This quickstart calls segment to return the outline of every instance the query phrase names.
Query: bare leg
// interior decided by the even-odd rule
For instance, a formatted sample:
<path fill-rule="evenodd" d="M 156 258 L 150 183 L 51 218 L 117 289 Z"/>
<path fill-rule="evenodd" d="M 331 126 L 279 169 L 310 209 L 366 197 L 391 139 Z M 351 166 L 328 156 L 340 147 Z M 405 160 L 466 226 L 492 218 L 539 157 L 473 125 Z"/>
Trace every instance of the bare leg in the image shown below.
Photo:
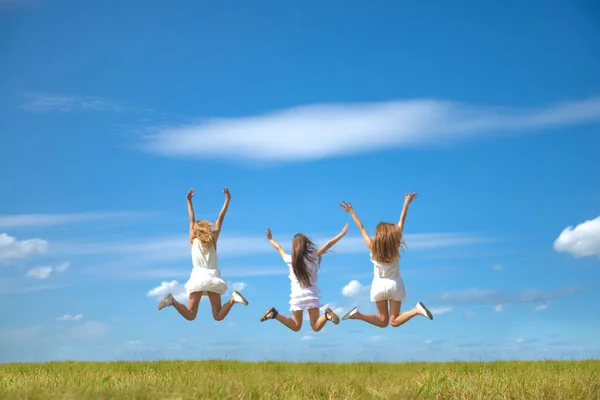
<path fill-rule="evenodd" d="M 291 318 L 278 313 L 275 319 L 277 320 L 294 332 L 297 332 L 301 330 L 303 319 L 303 313 L 302 309 L 297 311 L 293 311 L 293 317 Z"/>
<path fill-rule="evenodd" d="M 194 292 L 189 294 L 189 300 L 187 309 L 183 304 L 178 302 L 175 298 L 172 298 L 172 306 L 175 307 L 178 312 L 186 319 L 190 321 L 194 320 L 196 318 L 200 301 L 202 296 L 202 292 Z"/>
<path fill-rule="evenodd" d="M 371 314 L 362 314 L 358 312 L 350 317 L 350 319 L 356 319 L 364 321 L 369 323 L 375 326 L 383 328 L 389 325 L 389 318 L 388 303 L 387 299 L 382 301 L 377 301 L 376 304 L 379 315 Z"/>
<path fill-rule="evenodd" d="M 312 309 L 308 309 L 308 312 L 311 326 L 313 330 L 313 331 L 318 332 L 324 327 L 327 321 L 327 320 L 325 315 L 320 315 L 320 311 L 319 308 L 310 308 Z"/>
<path fill-rule="evenodd" d="M 398 327 L 402 325 L 414 317 L 418 315 L 422 315 L 416 307 L 409 311 L 404 312 L 400 314 L 401 302 L 396 301 L 394 300 L 390 300 L 390 315 L 391 313 L 390 325 L 393 327 Z"/>
<path fill-rule="evenodd" d="M 235 302 L 232 295 L 229 301 L 222 305 L 221 300 L 221 295 L 217 293 L 212 292 L 208 292 L 208 294 L 211 304 L 213 316 L 216 321 L 221 321 L 227 316 Z"/>

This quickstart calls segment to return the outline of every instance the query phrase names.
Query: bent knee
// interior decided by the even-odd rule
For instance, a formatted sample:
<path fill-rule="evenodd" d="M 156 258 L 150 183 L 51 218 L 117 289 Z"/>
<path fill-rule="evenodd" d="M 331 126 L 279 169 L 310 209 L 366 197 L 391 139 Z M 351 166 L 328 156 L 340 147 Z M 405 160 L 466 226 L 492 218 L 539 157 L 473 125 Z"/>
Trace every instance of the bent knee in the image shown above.
<path fill-rule="evenodd" d="M 380 316 L 380 327 L 386 327 L 388 326 L 390 322 L 390 318 L 386 316 Z"/>
<path fill-rule="evenodd" d="M 219 315 L 213 315 L 215 321 L 220 321 L 224 320 L 224 317 Z"/>

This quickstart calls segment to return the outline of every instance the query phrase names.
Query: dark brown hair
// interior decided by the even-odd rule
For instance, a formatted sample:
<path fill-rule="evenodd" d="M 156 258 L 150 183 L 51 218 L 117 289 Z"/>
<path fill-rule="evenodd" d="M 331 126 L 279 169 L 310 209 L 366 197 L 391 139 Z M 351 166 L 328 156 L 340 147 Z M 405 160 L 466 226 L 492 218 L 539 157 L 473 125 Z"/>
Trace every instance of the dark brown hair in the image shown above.
<path fill-rule="evenodd" d="M 399 226 L 393 223 L 381 222 L 377 226 L 375 235 L 371 247 L 371 251 L 373 260 L 385 263 L 392 263 L 400 258 L 400 250 L 403 250 L 405 244 Z"/>
<path fill-rule="evenodd" d="M 294 236 L 292 243 L 292 269 L 299 282 L 301 287 L 306 288 L 310 286 L 311 273 L 307 267 L 306 263 L 307 259 L 320 265 L 321 257 L 317 257 L 317 250 L 313 242 L 304 234 L 299 233 Z"/>

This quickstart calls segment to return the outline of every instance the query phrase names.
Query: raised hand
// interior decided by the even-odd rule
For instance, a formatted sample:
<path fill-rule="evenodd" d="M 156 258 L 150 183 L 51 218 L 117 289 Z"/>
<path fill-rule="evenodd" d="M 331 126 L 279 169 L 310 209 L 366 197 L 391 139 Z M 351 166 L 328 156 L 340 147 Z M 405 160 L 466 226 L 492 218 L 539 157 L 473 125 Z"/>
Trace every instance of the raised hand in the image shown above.
<path fill-rule="evenodd" d="M 406 193 L 405 198 L 405 202 L 406 204 L 410 204 L 417 196 L 417 194 L 415 191 L 414 194 L 411 190 L 411 192 Z"/>
<path fill-rule="evenodd" d="M 340 205 L 343 210 L 349 213 L 353 213 L 354 211 L 352 206 L 351 203 L 347 202 L 342 202 Z"/>
<path fill-rule="evenodd" d="M 272 240 L 272 234 L 270 228 L 267 228 L 266 233 L 267 238 L 268 240 Z"/>
<path fill-rule="evenodd" d="M 189 201 L 193 200 L 192 199 L 195 195 L 194 188 L 193 188 L 191 189 L 190 189 L 186 196 L 187 200 Z"/>
<path fill-rule="evenodd" d="M 342 230 L 341 234 L 342 236 L 346 234 L 348 230 L 349 226 L 349 224 L 347 223 Z"/>
<path fill-rule="evenodd" d="M 223 191 L 225 195 L 227 200 L 230 200 L 231 196 L 231 195 L 228 188 L 224 188 Z"/>

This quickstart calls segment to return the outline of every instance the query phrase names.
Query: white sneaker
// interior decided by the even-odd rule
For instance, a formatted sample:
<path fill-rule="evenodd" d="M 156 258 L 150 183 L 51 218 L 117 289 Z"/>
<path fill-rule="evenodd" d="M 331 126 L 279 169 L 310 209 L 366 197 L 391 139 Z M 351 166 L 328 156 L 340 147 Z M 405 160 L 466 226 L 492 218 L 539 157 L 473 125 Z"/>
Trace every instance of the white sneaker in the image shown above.
<path fill-rule="evenodd" d="M 433 319 L 433 315 L 432 314 L 422 302 L 418 302 L 416 306 L 416 307 L 420 314 L 426 317 L 431 320 Z"/>
<path fill-rule="evenodd" d="M 158 306 L 158 310 L 162 310 L 164 308 L 172 305 L 172 303 L 173 297 L 171 293 L 166 294 L 164 297 L 161 301 Z"/>
<path fill-rule="evenodd" d="M 326 308 L 325 311 L 325 316 L 327 320 L 332 321 L 335 325 L 339 324 L 340 320 L 337 314 L 333 312 L 334 311 L 330 308 Z"/>
<path fill-rule="evenodd" d="M 350 318 L 356 314 L 358 313 L 358 308 L 356 307 L 355 306 L 352 310 L 345 315 L 343 316 L 342 320 L 346 320 Z"/>
<path fill-rule="evenodd" d="M 234 300 L 235 303 L 240 303 L 246 305 L 248 305 L 249 304 L 246 298 L 240 293 L 236 290 L 234 290 L 232 296 Z"/>

